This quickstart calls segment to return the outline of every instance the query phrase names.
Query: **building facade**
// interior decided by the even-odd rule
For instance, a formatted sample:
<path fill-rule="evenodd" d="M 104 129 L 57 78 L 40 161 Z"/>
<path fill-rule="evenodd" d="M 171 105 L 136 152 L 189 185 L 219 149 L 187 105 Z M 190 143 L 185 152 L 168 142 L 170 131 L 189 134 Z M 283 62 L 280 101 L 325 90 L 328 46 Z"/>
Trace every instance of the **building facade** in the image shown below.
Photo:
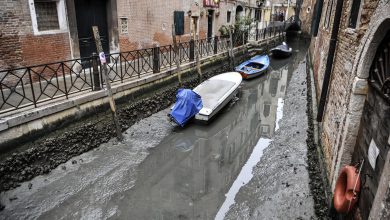
<path fill-rule="evenodd" d="M 306 0 L 303 4 L 301 15 L 303 22 L 302 28 L 305 33 L 312 34 L 310 54 L 315 81 L 319 107 L 317 120 L 320 121 L 320 134 L 329 182 L 333 191 L 341 169 L 346 165 L 357 165 L 363 162 L 361 177 L 362 185 L 357 209 L 351 215 L 355 217 L 378 219 L 389 219 L 390 171 L 390 156 L 389 152 L 390 138 L 390 106 L 389 93 L 390 65 L 390 2 L 379 0 L 336 0 L 314 1 Z"/>
<path fill-rule="evenodd" d="M 95 25 L 99 27 L 103 49 L 107 53 L 112 53 L 139 49 L 162 45 L 172 44 L 172 26 L 175 20 L 174 13 L 178 14 L 183 28 L 182 33 L 177 34 L 179 41 L 189 40 L 193 26 L 191 19 L 191 11 L 197 5 L 199 12 L 198 27 L 198 33 L 201 38 L 211 37 L 220 35 L 219 29 L 224 25 L 233 25 L 239 17 L 260 18 L 259 4 L 263 1 L 247 0 L 185 0 L 155 1 L 147 0 L 143 1 L 107 0 L 31 0 L 24 1 L 20 0 L 11 1 L 0 0 L 0 69 L 8 69 L 82 57 L 90 56 L 92 52 L 96 51 L 91 27 Z"/>

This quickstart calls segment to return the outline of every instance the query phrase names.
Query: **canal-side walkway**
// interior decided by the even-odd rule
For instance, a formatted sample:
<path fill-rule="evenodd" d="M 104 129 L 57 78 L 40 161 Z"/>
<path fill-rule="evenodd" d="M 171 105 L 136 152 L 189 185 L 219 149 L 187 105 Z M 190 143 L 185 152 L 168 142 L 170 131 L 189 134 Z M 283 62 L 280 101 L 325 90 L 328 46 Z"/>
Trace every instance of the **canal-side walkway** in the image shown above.
<path fill-rule="evenodd" d="M 230 208 L 224 219 L 316 219 L 314 205 L 313 195 L 310 191 L 307 152 L 307 136 L 308 122 L 306 113 L 307 107 L 306 60 L 302 60 L 293 74 L 288 86 L 283 108 L 283 116 L 279 123 L 279 128 L 276 132 L 273 140 L 268 147 L 264 150 L 259 163 L 252 170 L 253 177 L 249 183 L 242 187 L 235 197 L 235 202 Z"/>

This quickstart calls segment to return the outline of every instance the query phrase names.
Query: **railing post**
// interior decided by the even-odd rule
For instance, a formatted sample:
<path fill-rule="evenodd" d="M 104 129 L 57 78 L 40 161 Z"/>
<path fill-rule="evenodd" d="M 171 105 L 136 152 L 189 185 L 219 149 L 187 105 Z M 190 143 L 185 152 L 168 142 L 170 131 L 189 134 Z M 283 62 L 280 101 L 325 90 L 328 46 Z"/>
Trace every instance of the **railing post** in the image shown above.
<path fill-rule="evenodd" d="M 153 73 L 159 73 L 160 71 L 160 47 L 154 47 L 153 50 Z"/>
<path fill-rule="evenodd" d="M 195 43 L 193 39 L 191 39 L 190 42 L 190 55 L 189 57 L 190 61 L 194 61 L 195 57 Z"/>
<path fill-rule="evenodd" d="M 93 53 L 92 54 L 92 58 L 93 76 L 93 91 L 96 91 L 101 90 L 100 78 L 99 74 L 98 61 L 98 56 L 95 52 Z"/>
<path fill-rule="evenodd" d="M 37 106 L 37 102 L 35 96 L 35 94 L 33 86 L 33 82 L 31 74 L 31 70 L 30 68 L 26 69 L 28 70 L 28 72 L 30 83 L 33 100 L 33 102 L 35 109 Z"/>
<path fill-rule="evenodd" d="M 214 37 L 214 54 L 217 54 L 218 52 L 218 37 Z"/>
<path fill-rule="evenodd" d="M 64 63 L 61 63 L 61 66 L 63 78 L 65 93 L 66 98 L 68 99 L 68 91 L 66 81 L 66 76 L 64 68 Z"/>

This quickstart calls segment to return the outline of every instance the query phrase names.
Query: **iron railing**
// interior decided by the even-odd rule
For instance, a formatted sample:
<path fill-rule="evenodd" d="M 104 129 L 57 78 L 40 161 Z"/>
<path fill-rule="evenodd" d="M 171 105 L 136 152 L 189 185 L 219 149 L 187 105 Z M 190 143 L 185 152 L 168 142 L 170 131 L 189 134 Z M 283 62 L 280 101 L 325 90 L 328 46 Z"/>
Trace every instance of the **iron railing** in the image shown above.
<path fill-rule="evenodd" d="M 104 84 L 97 55 L 92 56 L 52 63 L 0 71 L 0 88 L 1 92 L 0 105 L 0 114 L 14 111 L 21 108 L 30 107 L 37 107 L 42 103 L 52 100 L 62 98 L 68 98 L 74 94 L 83 93 L 103 88 Z M 178 54 L 175 53 L 173 45 L 169 45 L 132 51 L 108 54 L 106 58 L 108 61 L 108 74 L 111 82 L 122 82 L 136 78 L 140 78 L 147 74 L 155 73 L 175 67 L 175 60 L 177 55 L 181 64 L 194 61 L 195 53 L 195 44 L 198 45 L 200 58 L 211 56 L 215 54 L 227 51 L 230 45 L 228 36 L 212 37 L 196 41 L 192 41 L 178 43 Z M 248 29 L 243 31 L 235 31 L 232 36 L 233 43 L 234 47 L 240 46 L 246 44 L 248 40 L 260 40 L 281 35 L 283 31 L 282 27 L 277 27 L 261 29 L 252 26 Z"/>

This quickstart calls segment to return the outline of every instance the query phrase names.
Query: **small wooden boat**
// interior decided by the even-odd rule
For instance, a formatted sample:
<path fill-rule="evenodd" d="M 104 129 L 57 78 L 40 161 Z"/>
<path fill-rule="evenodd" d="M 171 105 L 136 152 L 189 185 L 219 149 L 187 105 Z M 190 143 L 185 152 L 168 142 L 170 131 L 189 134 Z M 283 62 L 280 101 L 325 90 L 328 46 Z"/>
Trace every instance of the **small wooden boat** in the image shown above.
<path fill-rule="evenodd" d="M 286 58 L 290 56 L 291 56 L 292 52 L 292 48 L 289 48 L 287 44 L 284 42 L 280 45 L 276 47 L 271 49 L 272 56 L 275 58 Z"/>
<path fill-rule="evenodd" d="M 236 72 L 229 72 L 227 73 L 219 74 L 205 81 L 192 90 L 200 95 L 203 103 L 203 108 L 195 115 L 195 119 L 202 121 L 208 121 L 214 116 L 230 101 L 235 97 L 238 91 L 238 88 L 242 81 L 242 78 L 240 74 Z"/>
<path fill-rule="evenodd" d="M 259 76 L 266 72 L 269 67 L 270 63 L 270 61 L 268 55 L 258 55 L 254 57 L 247 61 L 246 61 L 235 68 L 235 70 L 241 74 L 244 79 L 247 79 Z"/>
<path fill-rule="evenodd" d="M 194 115 L 196 120 L 208 121 L 220 111 L 238 92 L 238 88 L 242 81 L 242 78 L 240 74 L 236 72 L 229 72 L 214 76 L 200 84 L 192 90 L 186 89 L 179 89 L 176 96 L 176 103 L 171 109 L 169 116 L 175 123 L 183 127 Z"/>

